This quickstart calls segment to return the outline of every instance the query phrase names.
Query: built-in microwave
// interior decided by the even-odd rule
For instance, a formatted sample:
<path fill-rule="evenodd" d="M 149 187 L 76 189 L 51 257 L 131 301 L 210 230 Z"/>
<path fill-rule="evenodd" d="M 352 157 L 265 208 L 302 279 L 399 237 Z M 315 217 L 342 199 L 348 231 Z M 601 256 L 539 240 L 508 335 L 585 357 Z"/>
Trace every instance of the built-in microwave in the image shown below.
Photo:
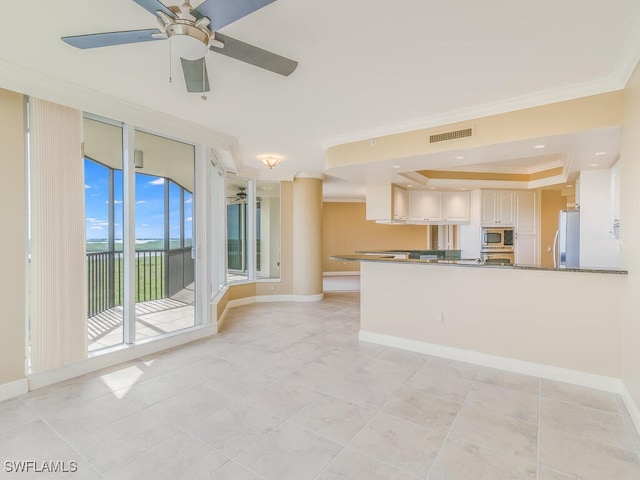
<path fill-rule="evenodd" d="M 487 227 L 482 229 L 482 249 L 491 248 L 496 248 L 513 247 L 514 244 L 513 239 L 513 227 Z"/>

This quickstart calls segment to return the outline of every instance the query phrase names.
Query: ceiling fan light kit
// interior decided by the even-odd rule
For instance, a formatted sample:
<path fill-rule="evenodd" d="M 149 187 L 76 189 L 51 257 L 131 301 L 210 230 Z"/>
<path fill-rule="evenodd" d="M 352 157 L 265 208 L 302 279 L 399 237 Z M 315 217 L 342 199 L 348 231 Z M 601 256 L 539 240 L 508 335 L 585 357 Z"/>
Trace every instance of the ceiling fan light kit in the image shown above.
<path fill-rule="evenodd" d="M 284 76 L 290 75 L 297 67 L 297 62 L 221 34 L 216 37 L 217 30 L 269 4 L 276 0 L 206 0 L 195 9 L 191 5 L 189 0 L 185 0 L 180 6 L 166 6 L 158 0 L 132 0 L 137 4 L 156 16 L 158 29 L 150 29 L 92 34 L 62 37 L 63 41 L 77 48 L 86 49 L 169 39 L 171 51 L 177 53 L 181 60 L 187 91 L 195 93 L 206 93 L 209 89 L 205 57 L 211 51 L 248 63 Z"/>
<path fill-rule="evenodd" d="M 261 162 L 270 169 L 280 164 L 281 160 L 280 158 L 269 156 L 270 157 L 265 157 L 261 159 Z"/>

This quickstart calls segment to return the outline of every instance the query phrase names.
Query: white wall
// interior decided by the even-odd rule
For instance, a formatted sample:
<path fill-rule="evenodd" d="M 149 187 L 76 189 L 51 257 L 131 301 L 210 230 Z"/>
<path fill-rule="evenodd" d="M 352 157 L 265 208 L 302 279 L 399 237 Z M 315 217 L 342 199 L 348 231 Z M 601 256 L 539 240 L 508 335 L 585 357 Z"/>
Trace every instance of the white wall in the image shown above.
<path fill-rule="evenodd" d="M 616 378 L 621 378 L 622 366 L 620 351 L 621 339 L 621 313 L 628 275 L 549 271 L 491 267 L 361 262 L 361 331 L 370 332 L 529 362 Z"/>
<path fill-rule="evenodd" d="M 580 266 L 585 267 L 618 267 L 620 253 L 619 242 L 613 235 L 614 203 L 612 199 L 616 195 L 613 191 L 612 173 L 611 169 L 602 170 L 584 171 L 580 172 Z"/>

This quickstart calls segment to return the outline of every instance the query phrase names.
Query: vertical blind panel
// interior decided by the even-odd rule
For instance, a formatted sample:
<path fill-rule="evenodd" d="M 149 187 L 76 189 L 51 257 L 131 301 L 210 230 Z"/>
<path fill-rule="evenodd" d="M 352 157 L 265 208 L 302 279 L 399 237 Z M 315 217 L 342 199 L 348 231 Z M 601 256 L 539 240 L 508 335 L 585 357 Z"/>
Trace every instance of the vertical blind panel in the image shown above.
<path fill-rule="evenodd" d="M 32 98 L 29 103 L 30 134 L 31 218 L 31 318 L 30 331 L 32 372 L 39 372 L 63 366 L 87 358 L 87 349 L 85 259 L 84 171 L 81 146 L 82 138 L 82 116 L 80 111 Z"/>

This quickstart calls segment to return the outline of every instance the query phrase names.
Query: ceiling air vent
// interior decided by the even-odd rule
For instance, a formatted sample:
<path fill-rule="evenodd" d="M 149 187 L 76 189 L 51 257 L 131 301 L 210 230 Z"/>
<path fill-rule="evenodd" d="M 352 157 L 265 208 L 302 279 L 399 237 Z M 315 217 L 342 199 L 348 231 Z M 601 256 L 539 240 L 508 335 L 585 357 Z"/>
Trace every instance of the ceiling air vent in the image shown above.
<path fill-rule="evenodd" d="M 445 141 L 453 140 L 473 136 L 473 127 L 463 129 L 454 131 L 453 131 L 430 135 L 429 139 L 429 143 L 435 143 Z"/>

